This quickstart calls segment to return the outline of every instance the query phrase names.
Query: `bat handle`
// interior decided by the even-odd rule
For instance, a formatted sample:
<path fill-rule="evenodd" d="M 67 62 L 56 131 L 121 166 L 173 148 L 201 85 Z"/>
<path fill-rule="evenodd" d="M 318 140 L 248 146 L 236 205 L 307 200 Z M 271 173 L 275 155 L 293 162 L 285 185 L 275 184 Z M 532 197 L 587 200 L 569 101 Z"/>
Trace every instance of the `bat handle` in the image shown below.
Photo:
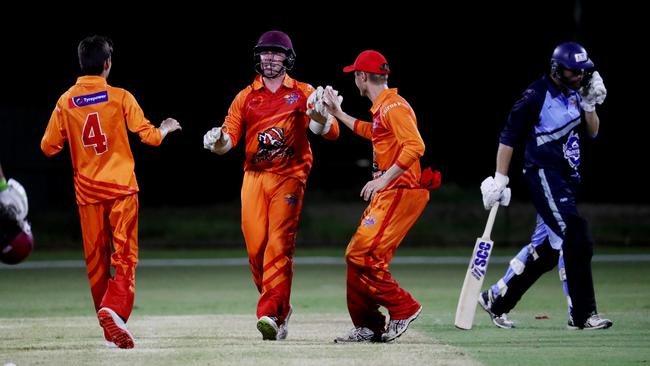
<path fill-rule="evenodd" d="M 491 232 L 495 221 L 496 216 L 499 206 L 499 201 L 492 206 L 489 215 L 484 232 L 482 236 L 483 239 L 490 239 Z"/>

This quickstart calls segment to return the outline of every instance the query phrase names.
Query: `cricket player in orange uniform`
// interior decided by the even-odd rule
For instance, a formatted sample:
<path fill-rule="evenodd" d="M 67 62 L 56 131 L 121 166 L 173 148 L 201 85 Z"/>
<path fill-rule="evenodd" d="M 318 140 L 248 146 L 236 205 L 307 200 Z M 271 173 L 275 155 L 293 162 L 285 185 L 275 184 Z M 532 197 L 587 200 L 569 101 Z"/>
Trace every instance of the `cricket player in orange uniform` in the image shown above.
<path fill-rule="evenodd" d="M 313 158 L 307 135 L 307 128 L 327 139 L 334 140 L 339 136 L 338 122 L 331 117 L 307 108 L 307 101 L 315 91 L 311 85 L 297 81 L 288 76 L 286 72 L 292 68 L 296 56 L 290 38 L 284 32 L 270 31 L 262 35 L 254 48 L 255 70 L 259 74 L 250 85 L 238 93 L 231 105 L 222 127 L 215 127 L 204 135 L 204 148 L 221 155 L 230 150 L 244 136 L 246 156 L 241 194 L 242 206 L 242 229 L 246 243 L 253 280 L 260 294 L 257 309 L 257 327 L 264 340 L 284 340 L 287 336 L 289 319 L 292 311 L 290 301 L 296 235 L 306 182 L 312 165 Z"/>
<path fill-rule="evenodd" d="M 369 98 L 373 103 L 371 110 L 373 122 L 363 122 L 342 112 L 337 92 L 329 87 L 325 88 L 323 102 L 330 113 L 360 136 L 372 141 L 373 151 L 373 179 L 364 186 L 361 192 L 362 199 L 371 201 L 362 217 L 361 221 L 346 250 L 347 276 L 347 304 L 354 328 L 344 336 L 335 338 L 335 342 L 389 342 L 400 336 L 420 313 L 422 306 L 392 278 L 388 267 L 396 249 L 422 212 L 429 199 L 429 191 L 420 184 L 421 172 L 419 159 L 424 153 L 425 145 L 419 133 L 414 112 L 406 100 L 397 94 L 397 90 L 388 88 L 387 79 L 390 71 L 386 59 L 378 52 L 370 50 L 360 53 L 354 64 L 344 68 L 344 72 L 354 72 L 356 85 L 361 95 Z M 387 327 L 385 315 L 378 309 L 381 305 L 389 311 L 390 321 Z"/>
<path fill-rule="evenodd" d="M 62 151 L 66 140 L 69 144 L 74 176 L 74 185 L 81 223 L 87 272 L 97 316 L 109 347 L 134 348 L 134 340 L 126 326 L 134 304 L 135 270 L 138 259 L 138 186 L 134 171 L 134 161 L 127 135 L 127 129 L 139 135 L 141 141 L 149 145 L 158 146 L 169 132 L 180 129 L 179 123 L 171 118 L 164 120 L 159 128 L 154 127 L 145 117 L 133 95 L 126 90 L 108 85 L 107 80 L 112 64 L 112 43 L 110 39 L 100 36 L 92 36 L 81 41 L 77 49 L 82 75 L 73 86 L 60 97 L 52 114 L 41 142 L 41 148 L 45 155 L 52 156 Z M 111 265 L 115 272 L 111 276 Z"/>

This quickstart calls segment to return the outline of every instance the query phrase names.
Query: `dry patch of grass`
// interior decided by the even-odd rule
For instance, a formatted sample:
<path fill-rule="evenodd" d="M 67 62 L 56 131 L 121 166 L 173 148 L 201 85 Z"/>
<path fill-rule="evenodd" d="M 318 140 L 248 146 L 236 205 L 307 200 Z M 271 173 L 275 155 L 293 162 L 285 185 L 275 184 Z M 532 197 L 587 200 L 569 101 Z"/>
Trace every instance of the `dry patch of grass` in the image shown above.
<path fill-rule="evenodd" d="M 460 349 L 444 345 L 412 329 L 391 344 L 334 344 L 333 340 L 335 336 L 345 333 L 352 325 L 345 315 L 315 315 L 295 313 L 291 320 L 289 336 L 286 341 L 263 341 L 255 326 L 256 320 L 254 316 L 207 315 L 203 316 L 134 316 L 129 323 L 129 328 L 136 339 L 136 348 L 129 350 L 105 349 L 101 330 L 96 319 L 91 317 L 70 317 L 11 319 L 0 318 L 0 364 L 12 362 L 18 365 L 121 365 L 262 365 L 270 364 L 293 365 L 366 365 L 371 364 L 400 365 L 480 365 L 477 361 L 470 358 Z"/>

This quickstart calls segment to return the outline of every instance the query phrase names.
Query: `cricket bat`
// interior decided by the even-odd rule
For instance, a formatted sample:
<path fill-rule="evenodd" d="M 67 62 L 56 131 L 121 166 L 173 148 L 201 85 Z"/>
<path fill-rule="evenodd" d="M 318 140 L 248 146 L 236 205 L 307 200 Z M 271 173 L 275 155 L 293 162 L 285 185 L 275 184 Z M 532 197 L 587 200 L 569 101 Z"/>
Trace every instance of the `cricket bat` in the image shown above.
<path fill-rule="evenodd" d="M 498 201 L 491 209 L 483 235 L 477 239 L 474 247 L 458 302 L 455 319 L 455 326 L 460 329 L 468 330 L 472 328 L 478 300 L 487 269 L 490 256 L 493 246 L 493 242 L 490 237 L 499 205 Z"/>

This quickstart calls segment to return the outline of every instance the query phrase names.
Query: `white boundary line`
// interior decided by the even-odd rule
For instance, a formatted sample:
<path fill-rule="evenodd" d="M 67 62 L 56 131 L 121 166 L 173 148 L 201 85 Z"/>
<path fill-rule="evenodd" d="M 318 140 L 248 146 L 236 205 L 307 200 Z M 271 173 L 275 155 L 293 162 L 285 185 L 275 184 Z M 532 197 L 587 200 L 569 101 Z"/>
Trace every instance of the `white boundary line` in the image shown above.
<path fill-rule="evenodd" d="M 208 266 L 248 266 L 248 258 L 213 258 L 211 259 L 144 259 L 139 261 L 138 267 L 185 267 Z M 52 261 L 30 261 L 16 265 L 10 265 L 0 264 L 0 270 L 35 269 L 74 268 L 86 268 L 83 260 L 54 260 Z M 467 264 L 469 257 L 459 256 L 404 256 L 393 258 L 391 264 Z M 593 262 L 650 262 L 650 254 L 622 254 L 618 255 L 597 255 L 593 256 Z M 297 257 L 293 259 L 296 265 L 345 265 L 344 257 L 315 256 L 313 257 Z M 512 257 L 499 256 L 490 258 L 490 263 L 507 264 Z"/>

